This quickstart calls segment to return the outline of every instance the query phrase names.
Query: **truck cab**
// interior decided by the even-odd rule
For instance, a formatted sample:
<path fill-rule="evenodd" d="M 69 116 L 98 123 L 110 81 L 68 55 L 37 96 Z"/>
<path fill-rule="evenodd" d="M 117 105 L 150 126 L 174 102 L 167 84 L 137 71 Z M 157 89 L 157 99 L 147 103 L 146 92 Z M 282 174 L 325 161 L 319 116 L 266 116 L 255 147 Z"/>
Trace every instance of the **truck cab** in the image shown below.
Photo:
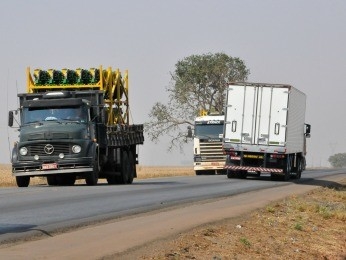
<path fill-rule="evenodd" d="M 226 157 L 223 153 L 222 147 L 222 143 L 224 122 L 224 115 L 207 115 L 205 116 L 200 116 L 195 119 L 193 142 L 194 156 L 194 170 L 196 175 L 207 174 L 225 173 L 224 168 Z"/>
<path fill-rule="evenodd" d="M 20 101 L 21 105 L 19 111 L 20 115 L 19 140 L 14 146 L 12 154 L 12 166 L 13 171 L 16 175 L 18 184 L 25 184 L 33 172 L 42 175 L 47 176 L 48 182 L 52 184 L 58 182 L 60 177 L 63 179 L 61 184 L 68 184 L 74 182 L 77 176 L 85 177 L 88 183 L 94 181 L 88 177 L 93 173 L 95 161 L 92 159 L 98 148 L 95 127 L 96 122 L 91 120 L 90 113 L 91 107 L 89 101 L 81 98 L 72 97 L 71 92 L 65 92 L 48 92 L 43 94 L 35 95 L 20 94 Z M 68 177 L 63 177 L 61 174 L 73 172 L 73 175 L 63 175 Z M 10 111 L 10 119 L 14 113 Z"/>

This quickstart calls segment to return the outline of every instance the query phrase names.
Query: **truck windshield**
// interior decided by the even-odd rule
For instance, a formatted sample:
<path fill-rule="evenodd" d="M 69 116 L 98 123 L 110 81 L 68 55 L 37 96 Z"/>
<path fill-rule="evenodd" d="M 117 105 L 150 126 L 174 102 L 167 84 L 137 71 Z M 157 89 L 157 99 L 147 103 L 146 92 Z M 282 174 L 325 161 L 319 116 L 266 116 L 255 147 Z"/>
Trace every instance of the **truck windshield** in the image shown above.
<path fill-rule="evenodd" d="M 75 121 L 83 123 L 87 122 L 88 116 L 88 111 L 86 107 L 51 107 L 53 108 L 45 107 L 33 107 L 27 108 L 27 107 L 23 109 L 22 116 L 22 123 L 27 124 L 36 122 L 49 121 Z"/>
<path fill-rule="evenodd" d="M 212 138 L 219 138 L 219 134 L 223 134 L 223 124 L 196 124 L 195 127 L 195 137 L 200 138 L 207 138 L 205 137 Z"/>

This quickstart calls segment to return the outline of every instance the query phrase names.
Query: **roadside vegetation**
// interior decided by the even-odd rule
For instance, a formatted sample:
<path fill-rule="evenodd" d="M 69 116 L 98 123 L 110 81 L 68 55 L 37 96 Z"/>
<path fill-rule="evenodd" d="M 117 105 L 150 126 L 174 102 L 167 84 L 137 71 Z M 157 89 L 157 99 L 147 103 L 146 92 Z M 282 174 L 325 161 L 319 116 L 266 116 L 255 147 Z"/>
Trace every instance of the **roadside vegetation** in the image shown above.
<path fill-rule="evenodd" d="M 142 254 L 142 259 L 212 259 L 216 260 L 227 259 L 314 259 L 346 260 L 346 178 L 341 183 L 330 187 L 321 187 L 301 196 L 292 196 L 280 201 L 271 204 L 264 208 L 255 211 L 248 215 L 211 224 L 193 230 L 166 241 L 158 246 L 154 245 L 146 249 L 147 254 Z"/>

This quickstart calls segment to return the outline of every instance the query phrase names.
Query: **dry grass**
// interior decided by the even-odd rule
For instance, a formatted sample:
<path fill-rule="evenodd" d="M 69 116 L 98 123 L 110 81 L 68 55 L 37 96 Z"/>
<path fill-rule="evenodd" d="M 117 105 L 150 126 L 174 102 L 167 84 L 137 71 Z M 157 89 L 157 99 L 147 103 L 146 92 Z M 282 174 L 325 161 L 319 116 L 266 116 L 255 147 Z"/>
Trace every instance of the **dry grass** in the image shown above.
<path fill-rule="evenodd" d="M 191 176 L 195 175 L 195 173 L 192 166 L 188 167 L 167 166 L 163 167 L 163 166 L 158 167 L 142 166 L 138 165 L 140 166 L 137 166 L 137 177 L 138 179 L 142 179 L 160 177 L 184 176 Z"/>
<path fill-rule="evenodd" d="M 162 245 L 154 251 L 143 256 L 142 259 L 268 259 L 335 259 L 346 260 L 346 179 L 339 186 L 331 188 L 319 188 L 308 193 L 303 196 L 292 196 L 282 201 L 271 204 L 264 208 L 256 211 L 251 214 L 234 219 L 226 220 L 219 223 L 207 225 L 202 228 L 198 228 Z"/>
<path fill-rule="evenodd" d="M 156 167 L 145 166 L 137 165 L 137 173 L 138 179 L 143 179 L 161 177 L 183 176 L 194 175 L 193 167 L 179 167 L 175 166 L 171 167 L 167 166 L 163 167 L 164 166 Z M 15 177 L 12 176 L 11 171 L 11 165 L 7 164 L 0 164 L 0 187 L 7 187 L 16 186 Z M 47 183 L 45 177 L 36 177 L 30 179 L 30 185 L 42 185 Z M 84 180 L 77 180 L 76 184 L 85 184 Z M 100 182 L 104 182 L 101 179 Z"/>
<path fill-rule="evenodd" d="M 7 164 L 0 164 L 0 187 L 10 187 L 17 186 L 16 183 L 15 177 L 12 176 L 11 169 L 11 165 Z M 35 185 L 46 184 L 46 178 L 40 177 L 34 177 L 36 178 L 31 178 L 30 183 L 30 185 Z"/>

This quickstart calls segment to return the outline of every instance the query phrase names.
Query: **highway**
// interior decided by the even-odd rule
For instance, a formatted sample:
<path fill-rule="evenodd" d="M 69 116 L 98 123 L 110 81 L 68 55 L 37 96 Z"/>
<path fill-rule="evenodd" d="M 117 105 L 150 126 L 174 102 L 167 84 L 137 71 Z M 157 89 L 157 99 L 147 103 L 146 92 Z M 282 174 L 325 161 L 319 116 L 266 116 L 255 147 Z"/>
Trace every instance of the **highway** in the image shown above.
<path fill-rule="evenodd" d="M 95 186 L 78 185 L 65 187 L 40 185 L 26 188 L 0 188 L 0 244 L 4 244 L 36 235 L 48 234 L 70 230 L 74 228 L 117 218 L 131 216 L 136 214 L 193 204 L 198 202 L 229 197 L 233 195 L 271 188 L 295 184 L 323 186 L 330 185 L 329 181 L 321 180 L 331 176 L 343 174 L 343 170 L 315 170 L 303 172 L 301 179 L 287 182 L 271 182 L 269 176 L 264 176 L 259 178 L 251 177 L 247 179 L 228 179 L 225 175 L 174 177 L 147 179 L 136 179 L 132 185 L 117 185 L 99 184 Z"/>

